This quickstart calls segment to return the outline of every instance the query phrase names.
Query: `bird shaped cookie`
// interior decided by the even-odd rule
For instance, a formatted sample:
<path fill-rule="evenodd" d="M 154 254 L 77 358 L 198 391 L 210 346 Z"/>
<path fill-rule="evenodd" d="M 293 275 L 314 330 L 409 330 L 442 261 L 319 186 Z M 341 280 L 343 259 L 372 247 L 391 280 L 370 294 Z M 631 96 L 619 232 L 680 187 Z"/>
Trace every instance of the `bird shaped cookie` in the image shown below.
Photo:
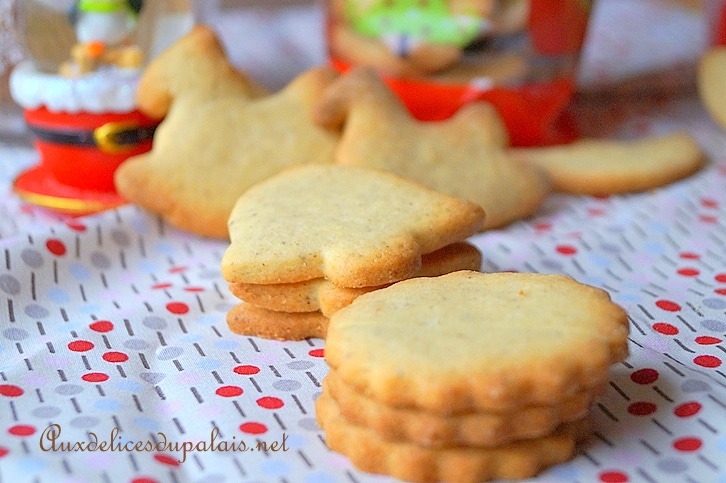
<path fill-rule="evenodd" d="M 441 121 L 422 122 L 416 119 L 408 112 L 403 104 L 371 68 L 359 67 L 340 77 L 328 88 L 315 108 L 314 115 L 317 122 L 324 126 L 342 129 L 342 136 L 335 154 L 336 163 L 390 171 L 435 190 L 479 204 L 488 213 L 484 229 L 500 227 L 533 214 L 550 192 L 548 178 L 534 166 L 513 161 L 507 154 L 508 137 L 503 122 L 493 106 L 483 102 L 474 102 L 462 108 L 451 118 Z"/>
<path fill-rule="evenodd" d="M 226 239 L 228 217 L 237 198 L 250 187 L 290 166 L 308 163 L 331 163 L 339 135 L 311 121 L 312 106 L 338 74 L 326 67 L 314 68 L 300 74 L 277 93 L 260 97 L 260 90 L 230 66 L 214 34 L 205 28 L 199 27 L 173 45 L 145 70 L 139 89 L 139 103 L 148 114 L 166 115 L 154 135 L 153 147 L 150 152 L 130 158 L 116 170 L 114 181 L 117 191 L 127 200 L 161 216 L 172 225 L 198 235 Z"/>

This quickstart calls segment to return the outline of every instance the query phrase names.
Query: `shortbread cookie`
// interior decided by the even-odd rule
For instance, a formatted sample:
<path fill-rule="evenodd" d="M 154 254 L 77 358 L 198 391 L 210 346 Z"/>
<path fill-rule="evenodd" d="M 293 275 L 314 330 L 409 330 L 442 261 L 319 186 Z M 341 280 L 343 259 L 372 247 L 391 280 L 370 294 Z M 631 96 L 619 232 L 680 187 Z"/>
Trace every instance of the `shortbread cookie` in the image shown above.
<path fill-rule="evenodd" d="M 331 317 L 326 344 L 326 360 L 344 382 L 368 397 L 393 407 L 413 407 L 441 414 L 452 414 L 476 411 L 510 411 L 533 405 L 553 405 L 584 391 L 592 390 L 607 381 L 610 366 L 627 356 L 628 319 L 624 310 L 612 302 L 607 292 L 578 282 L 563 275 L 470 272 L 462 271 L 437 277 L 406 280 L 361 296 Z"/>
<path fill-rule="evenodd" d="M 356 68 L 341 76 L 326 91 L 314 111 L 315 119 L 322 125 L 330 127 L 343 126 L 342 138 L 336 150 L 335 159 L 338 164 L 387 170 L 446 194 L 469 200 L 482 206 L 488 215 L 484 228 L 495 228 L 532 215 L 550 192 L 550 185 L 545 175 L 537 167 L 511 160 L 504 149 L 508 142 L 508 135 L 502 120 L 494 107 L 482 101 L 470 103 L 447 120 L 426 122 L 415 120 L 396 96 L 371 69 Z"/>
<path fill-rule="evenodd" d="M 726 130 L 726 98 L 723 93 L 726 91 L 726 46 L 719 46 L 708 49 L 701 57 L 698 68 L 697 83 L 699 96 L 703 105 L 715 121 L 719 124 L 722 129 Z"/>
<path fill-rule="evenodd" d="M 303 72 L 277 94 L 257 99 L 229 96 L 212 99 L 198 97 L 194 92 L 180 94 L 174 100 L 170 111 L 155 133 L 153 147 L 150 152 L 131 158 L 121 165 L 115 175 L 115 184 L 119 193 L 128 200 L 152 212 L 159 214 L 172 225 L 199 235 L 226 239 L 229 214 L 237 198 L 250 187 L 292 165 L 333 162 L 333 152 L 338 140 L 338 134 L 315 125 L 310 118 L 312 105 L 324 89 L 337 76 L 332 70 L 322 67 Z"/>
<path fill-rule="evenodd" d="M 192 30 L 161 53 L 145 68 L 137 90 L 137 107 L 149 117 L 162 118 L 167 114 L 174 98 L 192 93 L 202 99 L 216 99 L 226 97 L 241 98 L 254 98 L 268 95 L 267 90 L 243 72 L 238 70 L 229 62 L 224 49 L 214 31 L 208 26 L 196 25 Z"/>
<path fill-rule="evenodd" d="M 271 310 L 287 312 L 308 312 L 320 310 L 326 317 L 330 317 L 334 312 L 349 304 L 360 295 L 383 287 L 382 286 L 351 288 L 338 286 L 323 278 L 287 284 L 259 284 L 231 283 L 229 287 L 232 294 L 244 301 L 257 306 Z M 480 270 L 482 258 L 480 251 L 472 244 L 465 242 L 458 242 L 422 256 L 422 267 L 412 276 L 436 276 L 460 270 Z"/>
<path fill-rule="evenodd" d="M 321 310 L 320 293 L 327 286 L 332 284 L 324 278 L 316 278 L 314 279 L 291 283 L 265 284 L 239 283 L 229 283 L 229 289 L 232 295 L 249 304 L 268 310 L 281 312 L 296 313 L 312 312 Z M 359 295 L 371 290 L 367 287 L 353 289 L 341 289 L 341 291 L 350 292 Z"/>
<path fill-rule="evenodd" d="M 245 303 L 241 303 L 232 308 L 228 313 L 226 319 L 229 328 L 233 333 L 264 338 L 289 341 L 300 340 L 308 338 L 325 338 L 327 331 L 329 319 L 319 312 L 311 312 L 289 313 L 269 310 Z"/>
<path fill-rule="evenodd" d="M 577 194 L 604 195 L 634 192 L 657 188 L 686 177 L 696 172 L 704 165 L 705 157 L 700 147 L 688 133 L 681 132 L 667 134 L 626 141 L 586 139 L 567 145 L 532 148 L 518 148 L 510 151 L 514 157 L 531 163 L 545 170 L 552 180 L 554 189 L 558 191 Z"/>
<path fill-rule="evenodd" d="M 436 192 L 390 173 L 368 169 L 335 165 L 307 165 L 290 169 L 256 185 L 239 198 L 229 218 L 230 245 L 224 253 L 221 264 L 222 275 L 228 283 L 252 283 L 263 284 L 290 283 L 324 277 L 336 285 L 346 287 L 366 287 L 386 284 L 412 276 L 420 268 L 422 256 L 455 242 L 464 240 L 480 229 L 484 219 L 484 211 L 476 204 Z"/>
<path fill-rule="evenodd" d="M 323 379 L 323 387 L 336 401 L 343 416 L 352 423 L 369 428 L 387 439 L 403 440 L 430 447 L 473 446 L 492 446 L 505 444 L 515 440 L 539 437 L 548 434 L 563 422 L 569 422 L 585 418 L 594 399 L 604 390 L 603 386 L 577 393 L 554 405 L 524 407 L 512 412 L 474 412 L 445 416 L 413 408 L 396 408 L 382 404 L 359 393 L 339 379 L 334 369 Z"/>
<path fill-rule="evenodd" d="M 325 442 L 329 448 L 348 457 L 354 466 L 364 471 L 389 475 L 406 481 L 421 482 L 477 483 L 495 479 L 520 479 L 532 477 L 547 467 L 567 461 L 574 456 L 577 442 L 587 435 L 588 423 L 586 419 L 564 424 L 552 433 L 539 438 L 517 441 L 494 447 L 478 447 L 428 448 L 408 442 L 390 440 L 382 437 L 371 429 L 353 424 L 342 416 L 336 401 L 324 391 L 316 401 L 316 414 L 318 423 L 325 433 Z"/>

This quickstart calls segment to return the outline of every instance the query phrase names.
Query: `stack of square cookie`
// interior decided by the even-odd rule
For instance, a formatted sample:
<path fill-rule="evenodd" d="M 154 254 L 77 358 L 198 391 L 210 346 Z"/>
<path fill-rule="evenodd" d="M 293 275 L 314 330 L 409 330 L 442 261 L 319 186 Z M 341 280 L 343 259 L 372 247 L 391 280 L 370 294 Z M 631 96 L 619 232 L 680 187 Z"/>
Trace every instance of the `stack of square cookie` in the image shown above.
<path fill-rule="evenodd" d="M 390 173 L 370 169 L 330 165 L 306 165 L 287 170 L 253 187 L 239 198 L 229 218 L 230 245 L 222 258 L 222 272 L 233 294 L 242 301 L 228 312 L 227 321 L 232 332 L 284 340 L 295 340 L 310 337 L 325 337 L 330 316 L 360 295 L 408 278 L 435 276 L 460 270 L 479 270 L 481 263 L 481 253 L 465 239 L 482 229 L 484 211 L 477 204 L 439 193 Z"/>
<path fill-rule="evenodd" d="M 628 315 L 603 291 L 561 275 L 500 273 L 492 274 L 462 271 L 438 277 L 410 279 L 362 296 L 331 316 L 324 355 L 331 368 L 323 383 L 323 392 L 316 402 L 316 415 L 330 448 L 349 457 L 352 463 L 362 470 L 416 482 L 474 482 L 532 477 L 547 467 L 573 458 L 577 442 L 587 434 L 587 416 L 590 405 L 608 381 L 610 366 L 627 356 Z"/>

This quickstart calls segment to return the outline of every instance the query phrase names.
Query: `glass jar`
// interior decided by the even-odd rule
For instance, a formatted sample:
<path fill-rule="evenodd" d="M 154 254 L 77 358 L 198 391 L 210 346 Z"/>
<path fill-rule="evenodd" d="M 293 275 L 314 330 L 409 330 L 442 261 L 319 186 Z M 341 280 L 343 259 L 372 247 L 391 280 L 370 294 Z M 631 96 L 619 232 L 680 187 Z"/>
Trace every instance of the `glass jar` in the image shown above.
<path fill-rule="evenodd" d="M 726 1 L 722 0 L 706 0 L 706 14 L 709 20 L 709 47 L 726 46 Z"/>
<path fill-rule="evenodd" d="M 146 116 L 136 108 L 136 89 L 145 64 L 191 28 L 194 22 L 192 0 L 16 0 L 14 5 L 17 36 L 27 55 L 11 72 L 9 86 L 12 99 L 24 109 L 24 120 L 32 135 L 41 159 L 38 165 L 22 173 L 13 183 L 16 193 L 31 204 L 74 215 L 87 214 L 118 206 L 125 202 L 115 192 L 113 177 L 115 170 L 126 158 L 151 150 L 154 130 L 160 121 Z"/>
<path fill-rule="evenodd" d="M 474 100 L 485 100 L 497 107 L 509 131 L 511 144 L 522 146 L 567 142 L 576 136 L 562 115 L 574 92 L 575 75 L 594 0 L 327 0 L 326 38 L 330 60 L 339 70 L 344 71 L 354 65 L 368 65 L 377 69 L 415 117 L 422 120 L 440 120 L 450 116 L 463 105 Z"/>

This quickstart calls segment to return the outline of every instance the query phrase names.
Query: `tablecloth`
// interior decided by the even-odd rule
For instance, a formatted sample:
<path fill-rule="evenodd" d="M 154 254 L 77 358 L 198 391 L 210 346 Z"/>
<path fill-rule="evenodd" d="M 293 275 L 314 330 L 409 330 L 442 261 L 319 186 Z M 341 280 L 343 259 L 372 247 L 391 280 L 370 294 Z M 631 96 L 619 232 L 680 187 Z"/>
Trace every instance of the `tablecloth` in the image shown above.
<path fill-rule="evenodd" d="M 219 482 L 359 482 L 392 481 L 356 470 L 345 457 L 326 449 L 324 435 L 315 423 L 314 404 L 327 370 L 322 339 L 284 343 L 232 334 L 225 324 L 226 311 L 236 304 L 220 274 L 220 261 L 227 242 L 200 238 L 171 227 L 153 215 L 131 205 L 83 218 L 63 218 L 22 203 L 10 190 L 13 177 L 38 161 L 36 152 L 26 144 L 0 142 L 0 482 L 208 483 Z M 726 135 L 711 121 L 693 91 L 599 102 L 595 117 L 608 127 L 606 135 L 625 138 L 683 129 L 693 134 L 709 157 L 708 167 L 688 179 L 646 193 L 598 198 L 553 194 L 533 218 L 470 238 L 484 255 L 483 271 L 563 273 L 608 291 L 629 313 L 631 356 L 613 368 L 609 385 L 590 410 L 594 430 L 572 461 L 549 469 L 533 480 L 545 482 L 726 482 L 726 155 Z M 300 32 L 319 32 L 321 17 L 316 7 L 296 7 L 279 12 L 252 10 L 219 18 L 218 28 L 230 41 L 233 25 L 263 25 L 253 17 L 262 14 L 270 32 L 256 43 L 281 55 L 273 65 L 267 55 L 260 64 L 239 53 L 251 47 L 229 50 L 235 61 L 274 84 L 323 59 L 321 40 L 302 50 Z M 632 2 L 602 1 L 616 8 L 603 13 L 609 20 L 594 26 L 590 37 L 619 48 L 615 57 L 599 53 L 590 59 L 590 78 L 617 77 L 644 65 L 648 42 L 669 47 L 666 65 L 698 54 L 702 34 L 689 13 L 668 11 L 667 32 L 632 43 L 613 33 L 615 27 L 634 36 Z M 668 36 L 697 40 L 687 45 Z M 656 13 L 669 7 L 648 5 Z M 273 76 L 279 64 L 283 76 Z"/>

